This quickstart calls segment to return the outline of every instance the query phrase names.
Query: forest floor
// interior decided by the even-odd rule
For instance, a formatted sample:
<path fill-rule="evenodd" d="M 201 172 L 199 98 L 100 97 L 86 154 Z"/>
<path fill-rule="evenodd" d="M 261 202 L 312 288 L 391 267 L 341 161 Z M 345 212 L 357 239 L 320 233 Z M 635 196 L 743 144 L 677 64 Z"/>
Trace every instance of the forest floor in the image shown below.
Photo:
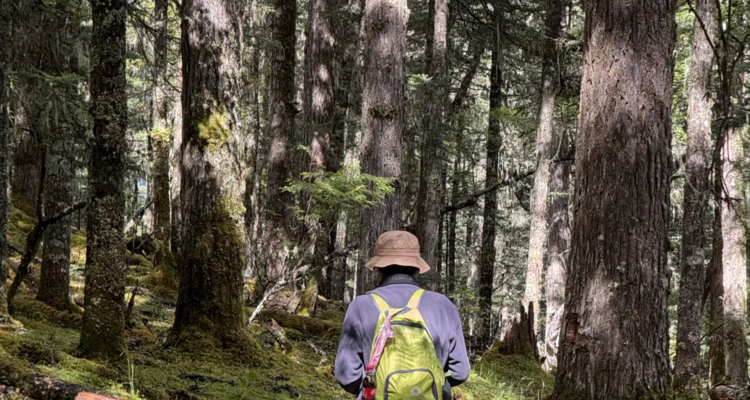
<path fill-rule="evenodd" d="M 0 384 L 12 371 L 38 374 L 77 384 L 124 399 L 134 400 L 141 399 L 163 400 L 172 399 L 318 399 L 322 400 L 353 399 L 338 387 L 331 371 L 344 312 L 327 312 L 318 318 L 303 317 L 274 310 L 264 310 L 249 329 L 264 351 L 252 365 L 244 365 L 235 360 L 242 359 L 219 349 L 205 349 L 192 353 L 182 352 L 163 346 L 174 316 L 174 294 L 150 283 L 151 264 L 144 256 L 128 256 L 129 264 L 127 302 L 135 285 L 142 285 L 135 298 L 127 342 L 129 351 L 126 364 L 114 365 L 75 357 L 79 337 L 80 311 L 60 312 L 34 300 L 35 283 L 38 279 L 39 266 L 35 265 L 28 283 L 16 299 L 16 321 L 0 326 Z M 469 381 L 454 390 L 454 398 L 464 400 L 499 400 L 542 399 L 552 391 L 553 378 L 542 371 L 538 361 L 521 356 L 505 356 L 489 350 L 474 363 Z M 74 229 L 72 250 L 71 295 L 74 302 L 80 306 L 83 299 L 83 270 L 85 262 L 85 235 Z M 8 234 L 12 245 L 22 248 L 25 235 L 35 224 L 33 209 L 15 199 Z M 288 344 L 281 344 L 269 329 L 269 319 L 274 319 L 283 329 Z M 0 386 L 0 399 L 24 399 L 13 388 Z M 15 256 L 8 261 L 16 266 L 19 257 Z"/>

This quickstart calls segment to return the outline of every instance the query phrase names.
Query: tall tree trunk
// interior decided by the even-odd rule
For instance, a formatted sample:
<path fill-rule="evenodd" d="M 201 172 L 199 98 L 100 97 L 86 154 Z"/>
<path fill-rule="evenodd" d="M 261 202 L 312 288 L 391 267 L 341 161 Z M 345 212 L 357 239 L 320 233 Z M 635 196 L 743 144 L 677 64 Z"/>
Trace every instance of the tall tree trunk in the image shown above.
<path fill-rule="evenodd" d="M 124 357 L 126 350 L 124 338 L 124 294 L 126 278 L 124 227 L 125 195 L 125 158 L 128 148 L 126 137 L 127 119 L 126 62 L 126 0 L 92 0 L 92 14 L 93 24 L 91 57 L 92 63 L 90 90 L 91 94 L 91 116 L 93 128 L 93 137 L 89 175 L 89 197 L 87 221 L 87 251 L 85 277 L 85 308 L 80 340 L 80 351 L 88 357 L 115 359 Z"/>
<path fill-rule="evenodd" d="M 169 341 L 172 345 L 181 346 L 194 340 L 210 343 L 220 348 L 247 344 L 249 340 L 244 331 L 243 273 L 244 263 L 244 238 L 242 222 L 242 176 L 233 168 L 234 160 L 233 150 L 240 141 L 236 107 L 240 71 L 234 30 L 231 2 L 227 0 L 185 0 L 182 5 L 181 41 L 183 74 L 182 106 L 183 112 L 183 133 L 181 170 L 182 244 L 179 272 L 179 291 L 174 322 Z"/>
<path fill-rule="evenodd" d="M 709 338 L 708 342 L 709 346 L 708 356 L 709 360 L 709 386 L 725 381 L 726 377 L 725 360 L 724 321 L 723 295 L 724 297 L 723 283 L 722 246 L 721 209 L 719 205 L 721 201 L 721 179 L 714 179 L 714 195 L 715 203 L 712 240 L 712 253 L 706 280 L 709 293 Z M 715 154 L 713 158 L 714 168 L 714 176 L 722 176 L 722 170 L 720 152 Z"/>
<path fill-rule="evenodd" d="M 545 370 L 552 372 L 557 371 L 557 355 L 559 347 L 565 296 L 565 285 L 567 274 L 568 258 L 571 236 L 569 218 L 569 210 L 571 161 L 565 158 L 569 153 L 566 132 L 557 131 L 556 138 L 552 143 L 557 146 L 553 148 L 550 167 L 550 181 L 549 185 L 550 195 L 548 214 L 549 235 L 547 240 L 548 262 L 546 277 L 546 328 L 545 337 L 546 348 Z"/>
<path fill-rule="evenodd" d="M 397 179 L 394 185 L 395 193 L 386 197 L 383 204 L 362 211 L 360 218 L 360 230 L 357 291 L 358 296 L 376 287 L 378 275 L 366 269 L 365 264 L 373 254 L 374 245 L 379 235 L 387 231 L 399 229 L 401 225 L 402 213 L 401 195 L 402 149 L 402 139 L 404 127 L 406 30 L 409 13 L 406 0 L 365 0 L 364 86 L 361 127 L 362 131 L 361 160 L 361 173 Z"/>
<path fill-rule="evenodd" d="M 590 0 L 585 3 L 585 57 L 576 156 L 575 206 L 570 263 L 556 383 L 551 399 L 611 400 L 663 398 L 668 389 L 670 378 L 667 300 L 668 284 L 667 252 L 670 176 L 671 118 L 674 40 L 675 36 L 674 0 L 638 0 L 626 3 L 614 0 Z"/>
<path fill-rule="evenodd" d="M 677 327 L 677 341 L 675 363 L 675 388 L 683 388 L 685 392 L 697 395 L 703 392 L 701 381 L 701 296 L 705 279 L 705 254 L 706 240 L 705 236 L 708 206 L 711 190 L 709 183 L 711 140 L 711 117 L 709 89 L 709 82 L 713 57 L 712 45 L 715 41 L 718 25 L 718 12 L 715 0 L 698 0 L 696 4 L 696 18 L 693 24 L 693 39 L 688 94 L 688 138 L 685 167 L 686 182 L 684 186 L 684 206 L 682 246 L 682 258 Z"/>
<path fill-rule="evenodd" d="M 550 171 L 550 158 L 552 142 L 555 128 L 554 115 L 555 101 L 558 91 L 559 73 L 558 69 L 559 63 L 557 47 L 557 41 L 560 37 L 563 6 L 562 0 L 548 0 L 545 21 L 545 29 L 542 74 L 541 103 L 539 113 L 539 120 L 536 135 L 536 166 L 530 204 L 531 214 L 529 244 L 525 290 L 523 302 L 524 307 L 533 302 L 535 310 L 539 310 L 539 303 L 541 296 L 542 275 L 545 261 L 545 250 L 548 234 L 547 217 Z M 540 312 L 533 312 L 533 330 L 538 333 Z"/>
<path fill-rule="evenodd" d="M 433 269 L 429 274 L 433 277 L 432 281 L 439 283 L 438 248 L 441 219 L 440 212 L 443 200 L 443 190 L 441 181 L 443 136 L 443 119 L 448 101 L 447 97 L 449 86 L 447 75 L 448 16 L 449 12 L 448 0 L 430 0 L 432 16 L 430 38 L 427 57 L 429 61 L 427 73 L 431 81 L 425 85 L 424 96 L 426 107 L 422 122 L 424 139 L 421 150 L 419 185 L 416 209 L 417 214 L 416 229 L 420 243 L 422 256 Z"/>
<path fill-rule="evenodd" d="M 181 247 L 180 243 L 181 233 L 181 204 L 180 199 L 181 177 L 182 143 L 183 120 L 182 101 L 174 101 L 173 108 L 174 120 L 172 130 L 170 170 L 170 198 L 171 222 L 170 249 L 174 259 L 179 261 L 181 253 Z M 177 61 L 177 84 L 178 92 L 182 91 L 183 84 L 182 73 L 182 59 L 180 56 Z"/>
<path fill-rule="evenodd" d="M 358 87 L 355 75 L 357 67 L 357 60 L 361 44 L 360 36 L 361 28 L 363 1 L 348 0 L 347 4 L 341 4 L 337 14 L 342 18 L 351 22 L 347 24 L 334 24 L 334 30 L 336 38 L 334 49 L 334 67 L 337 75 L 336 84 L 334 88 L 334 99 L 335 107 L 332 119 L 332 132 L 329 165 L 333 168 L 338 168 L 340 163 L 345 168 L 350 168 L 357 148 L 357 141 L 350 128 L 348 119 L 352 110 L 357 108 L 354 94 Z M 348 217 L 346 213 L 342 212 L 335 223 L 335 239 L 333 245 L 333 250 L 337 255 L 330 261 L 327 272 L 329 280 L 332 284 L 329 293 L 330 299 L 342 301 L 349 292 L 347 285 L 347 258 L 344 253 L 347 243 L 347 233 Z M 337 165 L 333 166 L 334 161 Z"/>
<path fill-rule="evenodd" d="M 176 288 L 176 279 L 174 266 L 175 262 L 171 252 L 171 199 L 169 170 L 170 172 L 170 152 L 172 137 L 172 129 L 167 119 L 168 98 L 165 92 L 167 87 L 166 76 L 168 41 L 167 42 L 168 0 L 155 0 L 154 7 L 156 38 L 154 45 L 154 56 L 152 94 L 151 137 L 153 144 L 152 188 L 153 196 L 153 230 L 157 248 L 154 257 L 154 266 L 160 276 L 161 283 L 167 287 Z"/>
<path fill-rule="evenodd" d="M 746 239 L 743 219 L 744 209 L 744 201 L 742 197 L 742 179 L 739 163 L 743 156 L 742 142 L 739 130 L 728 128 L 723 135 L 724 140 L 721 147 L 722 167 L 722 182 L 721 215 L 723 282 L 723 296 L 726 374 L 730 382 L 738 385 L 747 382 L 747 346 L 746 342 L 747 322 L 747 300 Z"/>
<path fill-rule="evenodd" d="M 46 118 L 45 145 L 46 151 L 44 191 L 43 199 L 44 205 L 43 212 L 44 216 L 55 216 L 73 204 L 73 181 L 75 174 L 75 136 L 84 134 L 77 125 L 76 117 L 85 100 L 75 81 L 67 82 L 62 78 L 60 83 L 55 85 L 57 90 L 65 95 L 62 99 L 54 95 L 45 101 L 50 109 Z M 70 310 L 69 288 L 70 284 L 70 253 L 72 220 L 72 216 L 66 216 L 58 221 L 47 226 L 43 234 L 43 252 L 37 299 L 59 310 Z M 82 5 L 73 2 L 69 4 L 57 3 L 55 13 L 49 13 L 45 20 L 48 29 L 41 32 L 41 37 L 48 43 L 56 43 L 55 51 L 51 52 L 50 63 L 42 65 L 42 70 L 49 75 L 57 77 L 83 75 L 79 68 L 78 52 L 75 46 L 81 38 L 81 21 L 71 17 L 68 7 L 74 9 Z"/>
<path fill-rule="evenodd" d="M 492 326 L 492 304 L 494 273 L 496 254 L 495 242 L 496 238 L 496 216 L 498 204 L 496 185 L 499 179 L 499 152 L 501 145 L 500 118 L 499 109 L 502 105 L 502 79 L 500 31 L 500 11 L 496 9 L 494 18 L 495 28 L 491 62 L 490 85 L 489 123 L 486 144 L 486 167 L 485 188 L 493 188 L 484 197 L 484 208 L 481 241 L 481 253 L 479 265 L 479 310 L 478 337 L 482 340 L 491 340 Z"/>
<path fill-rule="evenodd" d="M 338 0 L 311 0 L 309 4 L 308 19 L 308 34 L 305 48 L 303 113 L 305 122 L 306 144 L 310 147 L 309 164 L 302 167 L 307 171 L 317 172 L 321 171 L 334 172 L 338 169 L 342 154 L 332 154 L 331 149 L 333 134 L 333 118 L 336 106 L 334 99 L 334 89 L 337 76 L 333 63 L 335 53 L 334 46 L 336 38 L 333 22 L 340 10 Z M 308 229 L 314 241 L 313 267 L 320 270 L 318 277 L 319 293 L 326 298 L 331 298 L 332 285 L 339 283 L 330 280 L 329 268 L 325 258 L 333 244 L 336 219 L 324 218 L 309 222 Z"/>
<path fill-rule="evenodd" d="M 290 233 L 287 207 L 292 204 L 293 199 L 290 193 L 282 190 L 289 177 L 289 169 L 295 114 L 295 83 L 294 76 L 296 35 L 295 31 L 296 9 L 296 0 L 274 0 L 274 14 L 272 26 L 272 38 L 277 49 L 272 56 L 270 84 L 270 151 L 268 157 L 268 173 L 265 206 L 266 217 L 265 232 L 266 269 L 267 277 L 272 280 L 280 279 L 286 271 L 287 253 L 285 241 L 290 239 Z"/>
<path fill-rule="evenodd" d="M 59 310 L 70 310 L 69 288 L 70 284 L 71 217 L 67 216 L 48 226 L 43 233 L 43 252 L 37 299 Z M 56 215 L 72 205 L 72 181 L 74 173 L 73 161 L 71 157 L 73 148 L 69 130 L 63 129 L 54 129 L 47 138 L 46 165 L 46 174 L 44 188 L 46 193 L 43 197 L 45 214 L 51 216 Z"/>
<path fill-rule="evenodd" d="M 12 6 L 10 1 L 2 1 L 0 5 L 0 320 L 9 320 L 7 305 L 7 289 L 6 282 L 8 275 L 8 268 L 6 262 L 8 244 L 6 235 L 10 205 L 8 194 L 9 186 L 8 163 L 8 139 L 10 132 L 8 124 L 9 117 L 8 110 L 10 81 L 9 77 L 11 57 L 10 50 L 11 36 Z"/>

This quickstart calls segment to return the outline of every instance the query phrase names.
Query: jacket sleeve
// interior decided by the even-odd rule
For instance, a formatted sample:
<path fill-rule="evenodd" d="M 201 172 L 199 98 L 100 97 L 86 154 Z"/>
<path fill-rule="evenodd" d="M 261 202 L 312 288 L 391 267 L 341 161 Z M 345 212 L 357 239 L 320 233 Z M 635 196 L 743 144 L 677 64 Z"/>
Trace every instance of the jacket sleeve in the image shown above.
<path fill-rule="evenodd" d="M 451 374 L 446 378 L 452 387 L 459 385 L 468 379 L 471 368 L 467 353 L 460 316 L 455 306 L 451 302 L 451 307 L 454 323 L 452 324 L 453 330 L 449 343 L 447 366 L 447 372 Z"/>
<path fill-rule="evenodd" d="M 364 375 L 363 353 L 361 337 L 362 326 L 359 311 L 358 303 L 355 299 L 351 304 L 347 311 L 343 324 L 337 353 L 334 365 L 334 374 L 336 379 L 343 389 L 352 394 L 358 395 L 361 390 L 361 386 Z"/>

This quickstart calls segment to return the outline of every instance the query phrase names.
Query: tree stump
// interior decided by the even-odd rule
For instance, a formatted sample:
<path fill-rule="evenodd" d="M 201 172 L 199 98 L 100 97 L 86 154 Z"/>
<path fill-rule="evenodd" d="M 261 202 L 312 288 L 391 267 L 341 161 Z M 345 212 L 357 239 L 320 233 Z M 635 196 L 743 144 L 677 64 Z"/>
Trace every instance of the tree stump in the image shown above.
<path fill-rule="evenodd" d="M 528 308 L 528 314 L 523 305 L 519 303 L 519 319 L 514 319 L 510 328 L 503 338 L 502 342 L 503 346 L 498 350 L 503 354 L 507 354 L 530 355 L 539 360 L 538 350 L 536 340 L 536 336 L 533 325 L 534 317 L 533 303 L 530 302 Z"/>

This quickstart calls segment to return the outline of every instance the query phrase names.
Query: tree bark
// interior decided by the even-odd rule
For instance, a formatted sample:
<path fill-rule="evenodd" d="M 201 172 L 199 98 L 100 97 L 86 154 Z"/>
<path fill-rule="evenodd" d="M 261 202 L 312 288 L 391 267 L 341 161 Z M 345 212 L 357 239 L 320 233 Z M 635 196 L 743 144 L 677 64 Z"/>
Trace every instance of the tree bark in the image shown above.
<path fill-rule="evenodd" d="M 402 139 L 404 127 L 404 111 L 406 78 L 405 69 L 406 31 L 409 12 L 406 0 L 365 0 L 364 86 L 361 127 L 362 131 L 361 156 L 361 173 L 382 177 L 401 179 L 402 169 Z M 383 204 L 361 211 L 357 289 L 358 296 L 376 287 L 378 275 L 366 269 L 365 264 L 373 254 L 374 245 L 379 235 L 387 231 L 400 229 L 402 216 L 401 182 L 397 180 L 394 185 L 394 193 L 386 197 Z"/>
<path fill-rule="evenodd" d="M 701 380 L 701 296 L 705 279 L 706 220 L 711 190 L 709 183 L 711 140 L 711 119 L 709 82 L 713 57 L 712 45 L 715 41 L 718 27 L 718 13 L 715 0 L 697 0 L 696 5 L 696 18 L 693 24 L 693 40 L 688 92 L 688 140 L 686 152 L 682 240 L 682 258 L 677 327 L 677 342 L 674 372 L 676 388 L 684 388 L 685 392 L 697 395 L 703 391 Z"/>
<path fill-rule="evenodd" d="M 723 299 L 724 295 L 723 280 L 723 270 L 722 257 L 723 249 L 721 211 L 720 205 L 722 196 L 722 180 L 714 178 L 713 194 L 715 202 L 712 241 L 712 253 L 706 280 L 709 291 L 709 309 L 708 313 L 709 319 L 709 386 L 725 381 L 726 377 L 725 361 L 724 320 L 724 312 Z M 713 173 L 716 178 L 722 176 L 721 147 L 721 137 L 716 142 L 718 152 L 714 152 L 713 161 Z"/>
<path fill-rule="evenodd" d="M 431 282 L 439 282 L 438 249 L 443 194 L 441 174 L 443 168 L 442 159 L 444 120 L 445 109 L 448 103 L 447 58 L 449 0 L 435 0 L 430 2 L 432 8 L 432 16 L 427 59 L 429 60 L 427 74 L 431 80 L 425 84 L 424 96 L 426 108 L 422 120 L 422 127 L 424 138 L 421 148 L 419 186 L 417 198 L 416 232 L 420 243 L 423 259 L 433 268 L 428 274 L 432 276 Z"/>
<path fill-rule="evenodd" d="M 175 262 L 171 252 L 171 199 L 169 170 L 170 172 L 170 152 L 172 137 L 172 127 L 167 120 L 168 98 L 165 92 L 167 88 L 166 75 L 168 43 L 168 0 L 156 0 L 154 4 L 154 11 L 156 35 L 154 46 L 154 54 L 152 98 L 151 133 L 153 148 L 152 186 L 154 204 L 153 209 L 153 231 L 157 248 L 154 257 L 154 267 L 160 275 L 160 281 L 165 287 L 176 288 L 176 279 L 174 266 Z"/>
<path fill-rule="evenodd" d="M 557 138 L 552 142 L 556 145 L 550 167 L 550 181 L 549 185 L 550 195 L 548 214 L 548 220 L 549 232 L 547 241 L 548 261 L 546 276 L 546 296 L 545 369 L 550 372 L 555 372 L 557 368 L 557 355 L 559 348 L 562 319 L 564 311 L 565 291 L 571 236 L 569 218 L 569 210 L 571 161 L 565 158 L 570 151 L 565 132 L 557 131 Z"/>
<path fill-rule="evenodd" d="M 289 239 L 290 233 L 287 208 L 293 201 L 291 194 L 282 190 L 290 175 L 290 160 L 295 114 L 295 81 L 294 76 L 296 35 L 295 31 L 296 7 L 296 0 L 274 0 L 274 10 L 272 28 L 272 39 L 277 49 L 271 58 L 270 109 L 270 151 L 268 157 L 268 174 L 265 204 L 266 220 L 264 234 L 266 269 L 267 277 L 271 280 L 280 279 L 286 271 L 287 251 L 284 241 Z"/>
<path fill-rule="evenodd" d="M 303 114 L 305 123 L 306 143 L 310 147 L 309 165 L 303 165 L 304 171 L 315 172 L 321 171 L 334 172 L 338 169 L 343 154 L 336 154 L 331 151 L 334 138 L 333 118 L 336 107 L 334 99 L 334 91 L 337 74 L 334 65 L 336 33 L 333 21 L 340 11 L 338 0 L 311 0 L 309 4 L 308 19 L 308 34 L 305 49 Z M 309 222 L 308 229 L 314 239 L 313 267 L 320 271 L 317 278 L 320 295 L 331 299 L 332 285 L 339 283 L 331 280 L 331 276 L 325 256 L 332 251 L 335 234 L 336 220 L 328 217 Z"/>
<path fill-rule="evenodd" d="M 69 294 L 70 274 L 71 217 L 67 216 L 45 228 L 43 235 L 43 250 L 42 261 L 37 299 L 59 310 L 65 311 L 70 309 L 70 298 Z M 43 197 L 45 214 L 56 215 L 72 205 L 72 181 L 74 174 L 73 161 L 70 157 L 74 150 L 72 144 L 70 132 L 64 129 L 55 129 L 48 138 L 47 142 L 45 189 L 46 193 Z"/>
<path fill-rule="evenodd" d="M 746 342 L 747 322 L 747 299 L 746 242 L 743 218 L 744 211 L 741 170 L 738 164 L 743 158 L 742 140 L 739 131 L 729 128 L 724 132 L 721 150 L 722 164 L 722 182 L 721 215 L 723 282 L 723 297 L 725 344 L 725 360 L 727 377 L 732 384 L 743 384 L 747 382 L 747 346 Z"/>
<path fill-rule="evenodd" d="M 492 188 L 484 197 L 484 207 L 481 240 L 481 253 L 479 265 L 479 316 L 477 337 L 484 341 L 491 340 L 492 326 L 492 303 L 494 272 L 496 253 L 495 241 L 496 237 L 496 216 L 498 204 L 497 195 L 497 185 L 499 178 L 499 151 L 501 146 L 500 117 L 499 109 L 502 105 L 502 79 L 500 31 L 500 11 L 496 9 L 494 17 L 495 29 L 494 35 L 495 39 L 493 44 L 490 77 L 490 89 L 489 122 L 486 144 L 486 167 L 485 188 Z"/>
<path fill-rule="evenodd" d="M 10 134 L 8 123 L 8 111 L 10 80 L 9 81 L 10 63 L 12 58 L 10 53 L 12 10 L 11 2 L 4 1 L 0 3 L 0 319 L 8 320 L 7 297 L 7 289 L 6 282 L 8 275 L 8 268 L 6 262 L 8 251 L 7 228 L 10 205 L 8 193 L 9 186 L 8 163 L 8 138 Z"/>
<path fill-rule="evenodd" d="M 670 385 L 669 345 L 667 302 L 668 285 L 667 250 L 669 212 L 671 120 L 674 40 L 675 36 L 674 5 L 673 0 L 638 0 L 626 3 L 612 0 L 592 0 L 585 3 L 585 50 L 576 156 L 575 206 L 570 263 L 556 383 L 551 399 L 611 400 L 664 398 Z"/>
<path fill-rule="evenodd" d="M 124 227 L 125 195 L 125 158 L 128 148 L 126 137 L 127 120 L 126 61 L 126 0 L 92 0 L 92 14 L 93 24 L 91 57 L 92 63 L 90 90 L 91 94 L 91 116 L 93 128 L 93 138 L 88 182 L 89 190 L 89 203 L 87 209 L 87 258 L 85 274 L 85 308 L 80 340 L 80 350 L 86 357 L 114 359 L 121 359 L 126 353 L 124 337 L 124 296 L 126 277 Z"/>
<path fill-rule="evenodd" d="M 548 0 L 545 21 L 545 32 L 543 54 L 541 100 L 538 125 L 536 135 L 536 167 L 530 201 L 531 215 L 528 257 L 525 288 L 523 304 L 533 303 L 535 308 L 539 310 L 539 303 L 541 296 L 542 274 L 545 262 L 546 243 L 549 231 L 547 221 L 551 155 L 555 126 L 554 115 L 555 101 L 558 91 L 559 74 L 558 69 L 559 62 L 557 48 L 557 41 L 560 37 L 563 5 L 562 0 Z M 534 331 L 538 333 L 539 323 L 539 313 L 534 313 L 533 325 Z"/>
<path fill-rule="evenodd" d="M 181 41 L 183 74 L 182 106 L 183 112 L 183 132 L 181 174 L 182 244 L 179 272 L 180 283 L 174 322 L 168 344 L 182 346 L 195 340 L 222 348 L 232 347 L 248 342 L 244 330 L 243 273 L 245 252 L 242 218 L 242 176 L 234 168 L 234 151 L 238 142 L 237 99 L 240 72 L 231 2 L 224 0 L 185 0 L 182 5 Z"/>

